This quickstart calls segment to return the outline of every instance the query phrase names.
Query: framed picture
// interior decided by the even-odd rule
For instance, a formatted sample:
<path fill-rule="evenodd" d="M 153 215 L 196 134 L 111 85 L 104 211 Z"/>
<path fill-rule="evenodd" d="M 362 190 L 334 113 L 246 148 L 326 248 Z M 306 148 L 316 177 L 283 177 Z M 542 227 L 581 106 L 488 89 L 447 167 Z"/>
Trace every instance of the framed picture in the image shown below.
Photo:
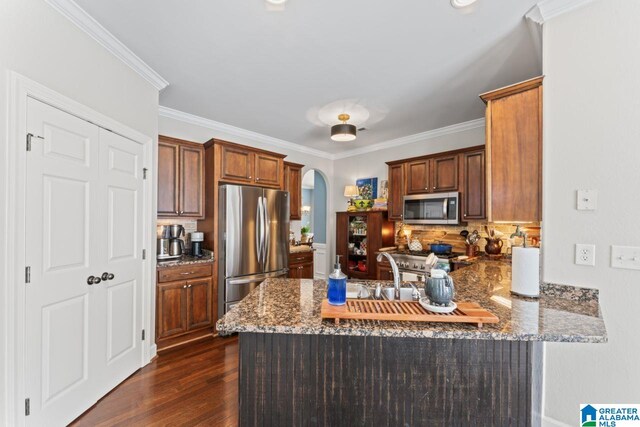
<path fill-rule="evenodd" d="M 364 178 L 356 180 L 356 185 L 358 189 L 359 194 L 362 199 L 373 199 L 377 198 L 378 192 L 378 178 Z"/>

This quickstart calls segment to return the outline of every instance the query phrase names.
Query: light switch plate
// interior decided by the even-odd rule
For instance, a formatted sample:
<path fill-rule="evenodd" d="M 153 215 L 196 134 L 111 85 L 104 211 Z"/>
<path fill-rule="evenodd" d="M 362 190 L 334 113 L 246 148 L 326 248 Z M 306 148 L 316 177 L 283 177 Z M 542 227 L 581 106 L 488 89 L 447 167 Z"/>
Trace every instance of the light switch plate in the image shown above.
<path fill-rule="evenodd" d="M 615 268 L 628 269 L 640 270 L 640 247 L 622 246 L 617 246 L 613 245 L 611 249 L 611 267 Z"/>
<path fill-rule="evenodd" d="M 592 211 L 597 209 L 597 190 L 583 189 L 585 190 L 577 190 L 577 210 Z"/>
<path fill-rule="evenodd" d="M 576 244 L 575 249 L 575 263 L 578 265 L 595 266 L 595 245 L 587 244 Z"/>

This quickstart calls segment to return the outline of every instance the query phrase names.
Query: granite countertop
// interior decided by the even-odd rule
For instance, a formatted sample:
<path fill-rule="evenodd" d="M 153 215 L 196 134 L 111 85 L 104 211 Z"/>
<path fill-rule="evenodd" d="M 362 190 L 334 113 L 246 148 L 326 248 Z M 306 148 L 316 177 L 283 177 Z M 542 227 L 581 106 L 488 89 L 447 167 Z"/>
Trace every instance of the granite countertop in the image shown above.
<path fill-rule="evenodd" d="M 157 269 L 161 269 L 174 267 L 186 265 L 201 264 L 211 263 L 214 262 L 214 256 L 213 252 L 205 249 L 203 249 L 204 256 L 201 258 L 194 257 L 189 255 L 184 255 L 180 258 L 163 261 L 159 260 L 157 262 Z"/>
<path fill-rule="evenodd" d="M 337 324 L 331 320 L 322 320 L 320 316 L 321 301 L 326 297 L 326 282 L 322 280 L 298 279 L 268 279 L 217 322 L 217 329 L 223 335 L 238 332 L 333 335 L 479 339 L 599 343 L 607 341 L 605 324 L 601 314 L 597 290 L 550 284 L 542 285 L 541 298 L 535 299 L 518 297 L 510 294 L 511 274 L 511 264 L 503 261 L 478 260 L 470 266 L 451 273 L 456 285 L 456 301 L 476 302 L 499 317 L 499 324 L 486 324 L 481 328 L 469 324 L 402 322 L 354 321 L 344 320 Z M 373 289 L 378 281 L 365 282 L 354 280 Z M 380 281 L 387 286 L 392 286 L 392 282 Z"/>
<path fill-rule="evenodd" d="M 313 247 L 312 247 L 308 245 L 299 245 L 297 246 L 290 246 L 290 248 L 289 252 L 292 253 L 297 253 L 310 252 L 314 251 Z"/>

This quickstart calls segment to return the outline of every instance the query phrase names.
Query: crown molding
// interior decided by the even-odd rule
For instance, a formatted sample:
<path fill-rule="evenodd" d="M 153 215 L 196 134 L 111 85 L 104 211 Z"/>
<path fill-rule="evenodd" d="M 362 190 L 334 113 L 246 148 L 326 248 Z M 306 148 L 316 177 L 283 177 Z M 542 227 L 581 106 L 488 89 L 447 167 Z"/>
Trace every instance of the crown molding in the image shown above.
<path fill-rule="evenodd" d="M 326 152 L 262 134 L 237 127 L 177 110 L 167 107 L 159 106 L 159 115 L 163 117 L 169 118 L 224 133 L 229 135 L 280 148 L 284 147 L 293 151 L 328 159 L 332 159 L 332 155 Z"/>
<path fill-rule="evenodd" d="M 69 20 L 123 62 L 144 78 L 159 91 L 166 87 L 170 84 L 98 22 L 76 3 L 72 0 L 44 0 L 54 9 Z"/>
<path fill-rule="evenodd" d="M 400 146 L 424 141 L 446 135 L 483 127 L 485 126 L 485 119 L 482 118 L 456 124 L 424 132 L 403 137 L 379 143 L 373 144 L 369 146 L 355 149 L 332 155 L 334 160 L 341 159 L 390 148 L 395 148 Z"/>
<path fill-rule="evenodd" d="M 482 118 L 399 138 L 339 153 L 331 153 L 265 135 L 184 112 L 160 105 L 159 110 L 160 116 L 191 124 L 227 134 L 233 136 L 272 146 L 276 148 L 284 147 L 291 150 L 331 160 L 337 160 L 386 149 L 423 141 L 446 135 L 478 128 L 485 127 L 485 119 Z"/>
<path fill-rule="evenodd" d="M 525 16 L 529 20 L 539 25 L 541 25 L 558 16 L 576 9 L 594 1 L 595 0 L 542 0 L 533 7 Z"/>

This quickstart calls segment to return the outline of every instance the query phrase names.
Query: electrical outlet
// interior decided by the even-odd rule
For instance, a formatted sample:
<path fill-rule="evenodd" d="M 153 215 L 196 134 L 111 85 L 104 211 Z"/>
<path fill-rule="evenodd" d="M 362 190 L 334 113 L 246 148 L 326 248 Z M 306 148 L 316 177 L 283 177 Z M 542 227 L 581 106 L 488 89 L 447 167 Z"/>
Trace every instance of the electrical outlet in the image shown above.
<path fill-rule="evenodd" d="M 585 244 L 576 244 L 575 251 L 575 263 L 578 265 L 595 266 L 595 245 Z"/>

